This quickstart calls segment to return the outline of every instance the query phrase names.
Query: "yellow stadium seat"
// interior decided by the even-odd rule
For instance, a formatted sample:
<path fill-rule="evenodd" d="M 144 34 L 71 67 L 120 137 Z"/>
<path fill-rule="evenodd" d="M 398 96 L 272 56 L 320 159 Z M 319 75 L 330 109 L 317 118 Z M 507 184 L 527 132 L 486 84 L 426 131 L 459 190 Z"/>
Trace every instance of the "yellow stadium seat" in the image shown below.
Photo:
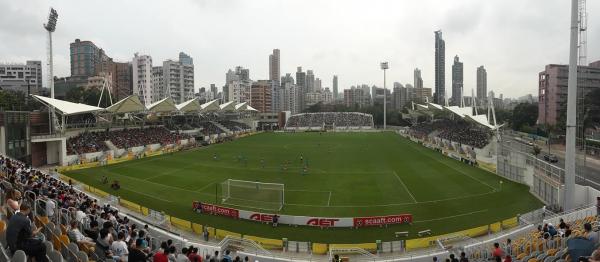
<path fill-rule="evenodd" d="M 559 250 L 555 249 L 550 249 L 545 253 L 548 254 L 550 256 L 554 256 L 557 252 Z"/>
<path fill-rule="evenodd" d="M 524 253 L 520 253 L 517 257 L 517 260 L 522 260 L 526 256 L 528 255 Z"/>

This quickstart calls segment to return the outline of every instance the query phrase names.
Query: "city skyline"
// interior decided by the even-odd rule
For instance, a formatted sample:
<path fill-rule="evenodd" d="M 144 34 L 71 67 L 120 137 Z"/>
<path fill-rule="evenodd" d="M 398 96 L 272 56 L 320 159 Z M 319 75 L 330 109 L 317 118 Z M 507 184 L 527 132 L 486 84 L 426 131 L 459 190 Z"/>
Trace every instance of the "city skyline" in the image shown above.
<path fill-rule="evenodd" d="M 544 11 L 535 7 L 542 1 L 485 1 L 458 1 L 451 4 L 440 1 L 401 2 L 385 1 L 375 3 L 344 1 L 343 12 L 337 9 L 337 0 L 318 4 L 308 16 L 319 17 L 327 13 L 332 14 L 331 19 L 300 19 L 290 15 L 294 7 L 305 8 L 300 1 L 289 1 L 284 5 L 275 1 L 237 1 L 224 3 L 216 1 L 182 1 L 176 6 L 186 5 L 184 9 L 172 7 L 165 3 L 149 1 L 143 8 L 138 0 L 115 5 L 108 1 L 105 5 L 112 17 L 86 14 L 79 11 L 89 9 L 93 2 L 40 1 L 14 2 L 2 0 L 4 8 L 0 12 L 0 37 L 13 40 L 0 44 L 0 62 L 21 62 L 27 60 L 41 60 L 45 68 L 46 36 L 41 25 L 46 18 L 49 5 L 59 10 L 59 25 L 54 37 L 55 75 L 61 77 L 70 75 L 69 44 L 77 38 L 92 41 L 118 62 L 131 61 L 135 52 L 151 55 L 154 61 L 177 59 L 175 55 L 182 51 L 190 55 L 195 61 L 196 91 L 213 83 L 220 87 L 225 84 L 223 72 L 240 64 L 253 72 L 252 80 L 269 79 L 268 66 L 264 59 L 275 49 L 281 49 L 281 74 L 294 73 L 297 66 L 313 70 L 320 79 L 330 79 L 335 75 L 340 76 L 339 92 L 357 83 L 366 83 L 379 86 L 383 85 L 378 66 L 379 61 L 389 61 L 388 84 L 393 82 L 412 83 L 414 67 L 422 69 L 423 87 L 434 88 L 434 52 L 432 31 L 443 30 L 447 54 L 458 54 L 464 63 L 464 90 L 468 94 L 475 86 L 477 66 L 484 65 L 489 73 L 488 89 L 509 98 L 537 92 L 537 74 L 544 70 L 545 64 L 563 64 L 567 62 L 567 41 L 561 41 L 568 33 L 568 13 L 562 11 L 569 6 L 563 1 L 544 1 Z M 591 16 L 588 22 L 588 62 L 600 59 L 600 50 L 593 48 L 600 38 L 597 30 L 598 20 Z M 251 21 L 245 18 L 255 10 L 272 10 L 278 23 L 269 28 L 266 21 Z M 427 10 L 424 18 L 415 15 L 394 16 L 391 10 L 416 8 Z M 153 11 L 136 13 L 136 23 L 129 22 L 131 12 L 137 8 Z M 451 75 L 445 74 L 446 97 L 450 97 Z M 230 28 L 237 25 L 243 20 L 246 28 L 233 35 Z M 154 25 L 140 29 L 134 25 L 138 22 L 150 22 Z M 255 39 L 239 46 L 238 36 Z M 445 71 L 451 72 L 451 61 L 445 58 Z M 224 24 L 218 27 L 206 22 L 212 19 Z M 590 10 L 600 6 L 596 1 L 587 4 Z M 402 23 L 411 19 L 417 22 L 414 27 Z M 369 11 L 383 11 L 383 15 L 371 16 Z M 263 37 L 268 34 L 275 34 L 279 37 Z M 327 80 L 323 87 L 332 87 Z M 17 20 L 24 22 L 17 24 L 9 22 Z M 553 31 L 549 35 L 542 31 Z"/>

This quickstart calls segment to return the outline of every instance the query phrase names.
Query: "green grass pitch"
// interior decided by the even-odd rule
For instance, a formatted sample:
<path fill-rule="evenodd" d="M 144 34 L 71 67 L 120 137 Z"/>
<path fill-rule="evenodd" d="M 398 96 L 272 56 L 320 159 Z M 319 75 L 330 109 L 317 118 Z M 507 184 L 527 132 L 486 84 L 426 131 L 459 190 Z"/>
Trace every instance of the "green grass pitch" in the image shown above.
<path fill-rule="evenodd" d="M 235 141 L 182 152 L 135 160 L 113 165 L 72 171 L 65 175 L 155 210 L 164 211 L 170 215 L 202 224 L 239 233 L 271 238 L 330 243 L 359 243 L 395 240 L 394 231 L 410 231 L 410 238 L 417 238 L 416 231 L 431 229 L 434 236 L 493 223 L 541 207 L 542 203 L 529 193 L 527 186 L 505 180 L 496 175 L 449 158 L 391 132 L 383 133 L 265 133 L 239 139 Z M 285 184 L 285 204 L 280 213 L 323 217 L 370 216 L 409 213 L 413 214 L 414 224 L 355 229 L 345 228 L 318 228 L 282 225 L 276 228 L 260 223 L 194 213 L 191 209 L 191 201 L 198 200 L 211 203 L 220 202 L 221 181 L 234 179 Z M 116 192 L 100 182 L 103 176 L 120 181 L 122 188 Z M 300 155 L 309 163 L 308 173 L 303 176 Z M 282 170 L 281 163 L 291 161 L 287 171 Z M 246 160 L 238 161 L 240 155 Z M 215 153 L 219 160 L 212 159 Z M 264 158 L 264 168 L 260 162 Z"/>

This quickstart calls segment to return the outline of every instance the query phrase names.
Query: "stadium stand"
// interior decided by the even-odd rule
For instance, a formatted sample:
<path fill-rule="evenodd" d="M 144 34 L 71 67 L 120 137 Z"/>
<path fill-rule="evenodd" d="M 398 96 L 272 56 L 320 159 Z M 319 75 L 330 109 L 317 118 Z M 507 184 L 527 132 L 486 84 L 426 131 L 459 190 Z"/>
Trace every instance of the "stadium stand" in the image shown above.
<path fill-rule="evenodd" d="M 338 129 L 358 129 L 356 128 L 369 129 L 374 127 L 372 115 L 358 112 L 321 112 L 319 113 L 305 113 L 293 115 L 287 120 L 286 129 L 290 130 L 295 129 L 317 129 L 324 128 L 329 126 Z"/>
<path fill-rule="evenodd" d="M 454 142 L 479 148 L 483 148 L 488 144 L 491 137 L 491 133 L 478 127 L 461 120 L 438 119 L 431 122 L 420 123 L 410 128 L 411 135 L 419 138 L 423 138 L 431 135 Z"/>
<path fill-rule="evenodd" d="M 171 239 L 159 238 L 148 227 L 132 221 L 125 215 L 109 205 L 100 205 L 97 200 L 77 190 L 71 185 L 10 158 L 0 156 L 0 171 L 2 175 L 0 186 L 0 195 L 3 203 L 0 224 L 0 261 L 32 261 L 32 257 L 37 255 L 36 261 L 125 261 L 145 261 L 165 257 L 171 261 L 188 261 L 183 258 L 187 257 L 192 261 L 201 254 L 197 247 L 183 247 L 181 243 L 174 243 Z M 30 230 L 41 229 L 32 237 L 41 243 L 36 251 L 25 248 L 21 238 L 16 239 L 16 247 L 10 249 L 7 241 L 15 238 L 6 234 L 12 230 L 11 219 L 25 219 L 31 221 Z M 7 204 L 7 193 L 12 191 L 23 192 L 23 198 L 19 200 L 19 207 L 24 213 L 27 206 L 32 207 L 32 212 L 27 216 L 17 215 L 18 210 Z M 222 256 L 207 256 L 202 259 L 221 261 Z M 209 254 L 205 249 L 203 254 Z M 16 234 L 22 234 L 21 230 Z"/>
<path fill-rule="evenodd" d="M 226 120 L 222 121 L 219 121 L 219 123 L 226 127 L 228 129 L 232 131 L 247 131 L 251 129 L 250 126 L 246 125 L 246 124 L 234 121 Z"/>
<path fill-rule="evenodd" d="M 69 155 L 74 154 L 81 154 L 108 150 L 105 141 L 109 140 L 118 148 L 123 149 L 151 144 L 160 144 L 162 145 L 175 143 L 179 140 L 188 138 L 188 136 L 184 134 L 173 133 L 163 127 L 149 127 L 147 128 L 135 128 L 118 130 L 90 132 L 83 132 L 76 136 L 69 138 L 67 142 L 67 151 Z"/>

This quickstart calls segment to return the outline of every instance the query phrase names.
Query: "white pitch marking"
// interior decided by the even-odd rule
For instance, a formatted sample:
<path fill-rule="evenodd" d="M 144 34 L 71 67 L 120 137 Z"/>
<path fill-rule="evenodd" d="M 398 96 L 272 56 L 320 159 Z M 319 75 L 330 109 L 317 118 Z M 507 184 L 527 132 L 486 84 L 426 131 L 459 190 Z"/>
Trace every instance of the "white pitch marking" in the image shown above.
<path fill-rule="evenodd" d="M 328 208 L 330 205 L 331 195 L 332 195 L 331 191 L 329 191 L 329 195 L 327 204 Z"/>
<path fill-rule="evenodd" d="M 397 171 L 393 171 L 393 173 L 404 188 L 405 189 L 412 199 L 414 203 L 419 203 L 414 196 L 410 191 L 402 180 L 398 175 L 396 172 Z"/>
<path fill-rule="evenodd" d="M 436 218 L 432 219 L 416 221 L 412 222 L 414 223 L 419 223 L 435 221 L 448 219 L 458 217 L 470 215 L 478 213 L 486 212 L 489 210 L 487 209 L 482 209 L 484 210 L 480 210 L 466 213 L 449 216 Z"/>

